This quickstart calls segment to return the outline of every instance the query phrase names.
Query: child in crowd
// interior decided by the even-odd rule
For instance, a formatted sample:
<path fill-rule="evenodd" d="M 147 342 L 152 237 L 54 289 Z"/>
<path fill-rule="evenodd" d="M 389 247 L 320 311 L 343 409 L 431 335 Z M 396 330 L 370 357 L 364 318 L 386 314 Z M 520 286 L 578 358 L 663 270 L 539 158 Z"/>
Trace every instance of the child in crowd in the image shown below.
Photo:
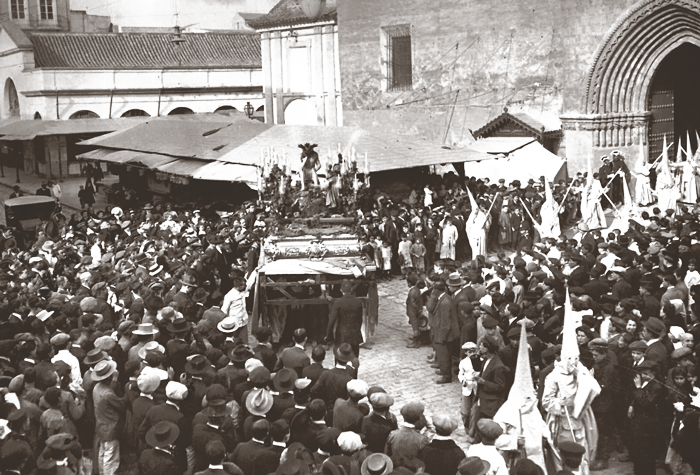
<path fill-rule="evenodd" d="M 391 274 L 391 270 L 392 250 L 390 244 L 387 240 L 382 240 L 381 252 L 383 276 L 389 278 Z"/>
<path fill-rule="evenodd" d="M 426 249 L 424 245 L 422 237 L 417 237 L 414 242 L 411 246 L 410 252 L 414 268 L 416 272 L 420 275 L 425 274 L 425 261 Z"/>
<path fill-rule="evenodd" d="M 477 356 L 477 344 L 468 340 L 462 347 L 465 353 L 465 357 L 460 361 L 459 368 L 458 379 L 462 385 L 461 410 L 462 421 L 464 425 L 465 433 L 469 435 L 474 433 L 474 429 L 475 419 L 472 415 L 476 393 L 477 385 L 476 378 L 478 374 L 475 370 L 471 359 Z"/>
<path fill-rule="evenodd" d="M 399 256 L 399 260 L 401 268 L 402 275 L 406 278 L 413 270 L 413 265 L 411 253 L 412 235 L 408 234 L 404 234 L 402 240 L 399 244 L 398 250 Z"/>

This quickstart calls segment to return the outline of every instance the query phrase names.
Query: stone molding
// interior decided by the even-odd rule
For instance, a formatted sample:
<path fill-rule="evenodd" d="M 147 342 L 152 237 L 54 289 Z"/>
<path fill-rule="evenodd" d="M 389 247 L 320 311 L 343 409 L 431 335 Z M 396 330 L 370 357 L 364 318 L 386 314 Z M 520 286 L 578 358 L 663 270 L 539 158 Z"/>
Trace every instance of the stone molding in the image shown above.
<path fill-rule="evenodd" d="M 654 71 L 658 65 L 669 52 L 684 43 L 690 43 L 700 46 L 700 3 L 696 0 L 643 0 L 628 10 L 626 14 L 616 22 L 606 35 L 595 55 L 586 83 L 586 93 L 582 110 L 587 114 L 604 114 L 643 111 L 647 109 L 647 97 Z"/>

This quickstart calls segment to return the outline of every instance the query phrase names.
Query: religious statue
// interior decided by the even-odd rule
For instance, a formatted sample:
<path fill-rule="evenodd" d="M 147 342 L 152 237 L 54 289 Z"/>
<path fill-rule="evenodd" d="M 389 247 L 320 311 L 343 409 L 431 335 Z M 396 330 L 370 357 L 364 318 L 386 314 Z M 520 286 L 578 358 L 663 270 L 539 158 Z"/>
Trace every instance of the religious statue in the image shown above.
<path fill-rule="evenodd" d="M 317 172 L 321 167 L 321 166 L 318 154 L 315 149 L 319 145 L 315 144 L 304 143 L 297 146 L 302 149 L 300 159 L 303 164 L 302 167 L 302 183 L 301 181 L 302 190 L 306 189 L 307 180 L 318 186 L 318 181 Z"/>

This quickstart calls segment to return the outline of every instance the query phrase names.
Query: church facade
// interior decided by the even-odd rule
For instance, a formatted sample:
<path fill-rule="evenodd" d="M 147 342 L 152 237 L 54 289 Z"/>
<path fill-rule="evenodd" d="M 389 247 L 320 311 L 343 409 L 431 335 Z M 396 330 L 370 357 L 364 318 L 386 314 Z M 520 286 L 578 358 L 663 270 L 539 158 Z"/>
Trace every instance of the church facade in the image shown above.
<path fill-rule="evenodd" d="M 473 134 L 507 110 L 529 114 L 548 130 L 562 130 L 555 152 L 568 159 L 570 172 L 586 170 L 589 158 L 597 169 L 600 156 L 619 149 L 633 165 L 638 159 L 641 141 L 647 160 L 654 161 L 660 153 L 665 135 L 671 156 L 675 156 L 680 146 L 681 154 L 698 149 L 695 131 L 700 131 L 700 89 L 693 83 L 700 63 L 700 0 L 631 0 L 582 2 L 578 0 L 506 0 L 497 3 L 480 0 L 397 0 L 340 2 L 317 0 L 333 13 L 332 23 L 337 24 L 337 48 L 340 82 L 338 90 L 315 93 L 318 98 L 331 93 L 343 101 L 336 123 L 421 137 L 451 146 L 472 141 Z M 293 36 L 294 24 L 280 24 L 278 35 Z"/>

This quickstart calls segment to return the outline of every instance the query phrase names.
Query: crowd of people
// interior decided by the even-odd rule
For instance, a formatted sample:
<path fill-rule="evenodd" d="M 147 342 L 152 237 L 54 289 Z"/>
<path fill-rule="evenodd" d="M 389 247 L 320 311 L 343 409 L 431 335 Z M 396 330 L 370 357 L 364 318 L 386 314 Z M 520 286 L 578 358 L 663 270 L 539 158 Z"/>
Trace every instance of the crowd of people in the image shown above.
<path fill-rule="evenodd" d="M 498 474 L 582 473 L 605 467 L 612 453 L 631 458 L 637 475 L 654 473 L 655 462 L 668 465 L 674 474 L 700 473 L 697 375 L 700 329 L 696 319 L 699 292 L 700 224 L 693 210 L 639 216 L 624 233 L 581 228 L 575 237 L 540 238 L 544 209 L 554 210 L 562 228 L 579 219 L 586 175 L 551 185 L 538 180 L 496 184 L 452 174 L 416 185 L 406 200 L 394 202 L 383 190 L 360 187 L 356 198 L 357 232 L 366 263 L 375 265 L 380 276 L 403 275 L 409 287 L 406 310 L 413 335 L 409 347 L 433 346 L 430 362 L 440 377 L 439 385 L 460 381 L 462 408 L 432 407 L 414 401 L 395 408 L 393 395 L 358 378 L 363 309 L 350 282 L 319 291 L 336 297 L 325 320 L 289 321 L 286 333 L 250 319 L 262 244 L 279 210 L 250 201 L 233 213 L 156 203 L 125 210 L 117 207 L 65 215 L 60 208 L 31 235 L 15 223 L 2 229 L 0 271 L 0 471 L 15 475 L 109 475 L 128 470 L 151 475 L 452 474 L 475 475 Z M 458 410 L 470 443 L 466 452 L 454 441 Z"/>

